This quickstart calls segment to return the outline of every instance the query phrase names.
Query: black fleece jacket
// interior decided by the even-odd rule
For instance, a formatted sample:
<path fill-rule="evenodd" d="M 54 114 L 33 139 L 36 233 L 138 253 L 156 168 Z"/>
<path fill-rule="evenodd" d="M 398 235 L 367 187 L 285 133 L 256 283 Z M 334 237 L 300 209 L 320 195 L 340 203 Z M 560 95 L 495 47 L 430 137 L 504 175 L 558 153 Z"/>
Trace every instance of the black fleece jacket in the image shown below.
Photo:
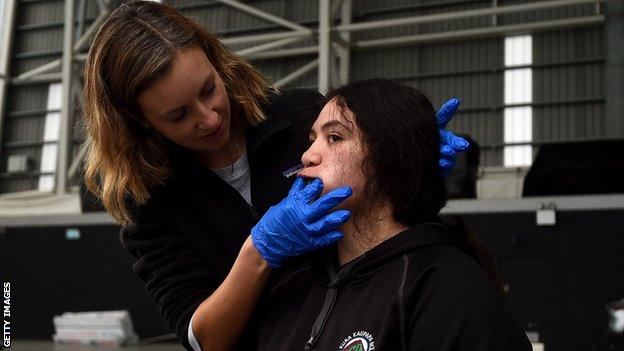
<path fill-rule="evenodd" d="M 401 350 L 472 351 L 531 350 L 531 346 L 524 332 L 514 321 L 499 292 L 491 282 L 484 271 L 469 254 L 465 242 L 450 234 L 441 223 L 424 223 L 398 234 L 342 267 L 337 267 L 335 249 L 312 254 L 276 275 L 265 298 L 263 319 L 259 324 L 258 350 L 266 351 L 322 350 L 343 351 Z"/>
<path fill-rule="evenodd" d="M 318 92 L 298 89 L 285 91 L 271 98 L 264 110 L 268 119 L 255 127 L 249 127 L 247 131 L 247 152 L 251 175 L 251 196 L 253 207 L 249 206 L 243 197 L 233 188 L 211 171 L 195 162 L 190 154 L 180 150 L 175 154 L 173 175 L 164 185 L 151 189 L 149 202 L 145 206 L 131 208 L 135 226 L 131 228 L 123 228 L 120 234 L 122 245 L 127 251 L 138 259 L 133 266 L 135 273 L 144 282 L 147 293 L 172 329 L 186 348 L 191 350 L 187 337 L 188 324 L 193 313 L 202 301 L 212 294 L 229 272 L 245 239 L 250 235 L 250 230 L 269 207 L 279 202 L 287 193 L 294 179 L 285 179 L 282 172 L 300 163 L 300 158 L 308 144 L 308 135 L 310 127 L 320 111 L 324 98 Z M 240 350 L 248 350 L 252 345 L 249 338 L 241 338 Z"/>

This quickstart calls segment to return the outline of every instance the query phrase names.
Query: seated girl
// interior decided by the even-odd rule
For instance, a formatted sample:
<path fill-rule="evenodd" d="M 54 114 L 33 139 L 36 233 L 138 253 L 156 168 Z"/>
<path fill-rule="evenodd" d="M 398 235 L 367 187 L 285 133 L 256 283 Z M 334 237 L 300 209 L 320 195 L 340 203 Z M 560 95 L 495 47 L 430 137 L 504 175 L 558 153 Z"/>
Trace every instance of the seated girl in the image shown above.
<path fill-rule="evenodd" d="M 343 185 L 352 185 L 353 195 L 339 207 L 352 210 L 353 217 L 340 228 L 345 237 L 335 246 L 297 259 L 277 274 L 267 289 L 259 327 L 258 350 L 345 350 L 349 351 L 398 350 L 530 350 L 531 346 L 522 330 L 514 321 L 495 283 L 486 272 L 474 246 L 462 236 L 453 234 L 443 225 L 438 216 L 446 201 L 445 189 L 438 165 L 439 153 L 439 137 L 432 105 L 420 91 L 387 80 L 375 79 L 349 84 L 329 94 L 327 102 L 313 126 L 310 135 L 311 145 L 301 158 L 305 168 L 299 173 L 298 186 L 311 181 L 324 186 L 323 193 Z"/>

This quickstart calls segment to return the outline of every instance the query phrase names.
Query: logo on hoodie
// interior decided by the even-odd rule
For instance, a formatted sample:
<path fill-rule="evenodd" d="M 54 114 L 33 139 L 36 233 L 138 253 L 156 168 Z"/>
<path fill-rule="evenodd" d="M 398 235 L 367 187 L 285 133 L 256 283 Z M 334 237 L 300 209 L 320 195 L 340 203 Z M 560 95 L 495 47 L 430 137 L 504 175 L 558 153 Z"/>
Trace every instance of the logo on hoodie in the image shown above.
<path fill-rule="evenodd" d="M 340 351 L 371 351 L 375 350 L 375 346 L 374 339 L 371 333 L 364 331 L 357 331 L 344 338 L 344 340 L 340 343 L 339 348 Z"/>

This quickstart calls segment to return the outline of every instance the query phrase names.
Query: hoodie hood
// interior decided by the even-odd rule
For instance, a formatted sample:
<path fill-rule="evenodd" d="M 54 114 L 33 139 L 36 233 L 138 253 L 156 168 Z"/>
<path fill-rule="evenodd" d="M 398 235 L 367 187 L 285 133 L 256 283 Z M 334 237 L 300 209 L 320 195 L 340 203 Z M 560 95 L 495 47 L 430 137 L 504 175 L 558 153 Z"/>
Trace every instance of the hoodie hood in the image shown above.
<path fill-rule="evenodd" d="M 399 350 L 422 349 L 455 350 L 530 350 L 530 345 L 523 331 L 514 322 L 499 293 L 474 259 L 467 242 L 463 235 L 457 235 L 439 222 L 420 224 L 399 233 L 343 266 L 337 267 L 335 247 L 293 266 L 293 270 L 285 272 L 265 305 L 266 311 L 265 322 L 262 327 L 259 350 L 302 350 L 313 351 L 371 349 Z"/>
<path fill-rule="evenodd" d="M 317 272 L 317 282 L 327 286 L 335 286 L 342 288 L 354 285 L 365 281 L 388 262 L 402 255 L 420 250 L 427 247 L 438 245 L 450 245 L 473 257 L 468 245 L 465 240 L 449 232 L 446 226 L 441 221 L 422 223 L 405 230 L 399 233 L 376 246 L 362 255 L 340 267 L 337 267 L 335 250 L 325 253 L 316 264 Z"/>
<path fill-rule="evenodd" d="M 322 334 L 326 324 L 332 313 L 339 291 L 360 284 L 365 285 L 373 276 L 389 262 L 403 255 L 414 252 L 437 245 L 451 245 L 469 254 L 465 241 L 450 233 L 444 225 L 440 222 L 422 223 L 399 233 L 391 238 L 386 240 L 359 257 L 340 267 L 336 266 L 336 250 L 327 250 L 312 263 L 312 276 L 315 283 L 325 286 L 327 290 L 321 309 L 311 329 L 310 336 L 303 350 L 314 350 L 317 342 Z M 401 301 L 399 308 L 404 311 L 405 306 Z M 400 332 L 405 333 L 403 325 Z M 404 283 L 402 281 L 400 291 Z"/>

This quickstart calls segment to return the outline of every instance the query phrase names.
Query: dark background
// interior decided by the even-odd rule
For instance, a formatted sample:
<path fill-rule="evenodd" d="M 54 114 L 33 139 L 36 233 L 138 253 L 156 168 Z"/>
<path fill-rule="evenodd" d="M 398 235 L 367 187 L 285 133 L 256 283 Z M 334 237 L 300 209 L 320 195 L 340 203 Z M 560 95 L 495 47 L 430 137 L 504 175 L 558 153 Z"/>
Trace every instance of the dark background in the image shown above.
<path fill-rule="evenodd" d="M 532 325 L 549 351 L 605 350 L 604 335 L 607 322 L 605 303 L 624 297 L 624 233 L 621 228 L 624 211 L 558 212 L 556 226 L 541 227 L 536 225 L 534 212 L 501 214 L 472 214 L 463 216 L 470 230 L 474 231 L 496 255 L 504 280 L 509 286 L 508 302 L 516 317 L 523 326 Z M 2 260 L 0 275 L 3 281 L 11 281 L 12 338 L 17 339 L 50 339 L 53 332 L 52 316 L 68 311 L 84 311 L 129 309 L 136 331 L 141 338 L 171 333 L 146 294 L 143 285 L 131 270 L 132 259 L 121 247 L 118 237 L 118 227 L 110 226 L 79 226 L 82 236 L 80 240 L 70 241 L 65 238 L 66 227 L 26 228 L 8 228 L 0 237 Z"/>

